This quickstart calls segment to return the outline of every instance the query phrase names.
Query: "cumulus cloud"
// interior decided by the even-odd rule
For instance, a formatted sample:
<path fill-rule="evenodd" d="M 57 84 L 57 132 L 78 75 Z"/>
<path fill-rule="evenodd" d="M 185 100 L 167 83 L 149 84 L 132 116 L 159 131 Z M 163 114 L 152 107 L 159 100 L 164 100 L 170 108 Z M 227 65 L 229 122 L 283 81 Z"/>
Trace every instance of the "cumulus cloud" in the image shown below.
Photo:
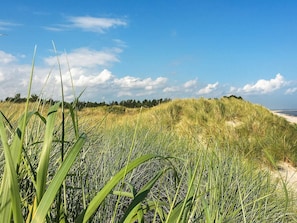
<path fill-rule="evenodd" d="M 154 79 L 150 77 L 146 78 L 142 78 L 133 76 L 128 76 L 118 77 L 111 72 L 107 67 L 119 61 L 118 56 L 122 49 L 116 48 L 107 49 L 100 51 L 98 51 L 86 48 L 80 48 L 68 53 L 63 53 L 58 56 L 61 66 L 61 71 L 66 91 L 65 95 L 71 94 L 71 85 L 72 81 L 78 91 L 86 88 L 85 94 L 89 94 L 92 98 L 95 95 L 102 95 L 106 98 L 110 96 L 124 97 L 133 96 L 149 95 L 164 87 L 168 79 L 163 77 L 158 77 Z M 47 65 L 56 67 L 55 72 L 53 71 L 54 80 L 56 87 L 60 82 L 60 72 L 58 69 L 56 56 L 52 56 L 44 59 L 45 64 Z M 70 69 L 67 67 L 69 62 Z M 92 91 L 93 96 L 90 95 Z"/>
<path fill-rule="evenodd" d="M 113 76 L 111 72 L 109 70 L 105 69 L 97 75 L 91 76 L 93 75 L 89 76 L 83 75 L 85 74 L 80 75 L 78 79 L 74 80 L 74 85 L 78 87 L 85 86 L 94 86 L 103 84 L 110 80 Z"/>
<path fill-rule="evenodd" d="M 52 31 L 62 31 L 72 29 L 80 29 L 84 31 L 101 33 L 105 33 L 105 31 L 111 28 L 122 26 L 127 26 L 127 22 L 125 20 L 117 18 L 104 18 L 100 17 L 84 16 L 70 16 L 72 17 L 67 17 L 67 24 L 61 24 L 49 27 L 43 27 L 47 30 Z"/>
<path fill-rule="evenodd" d="M 119 48 L 114 48 L 101 50 L 97 50 L 85 48 L 81 48 L 72 51 L 68 54 L 64 53 L 59 54 L 56 56 L 51 56 L 43 59 L 44 64 L 35 64 L 33 80 L 33 84 L 32 93 L 40 94 L 43 88 L 42 96 L 43 94 L 45 97 L 60 98 L 60 73 L 62 75 L 66 98 L 71 98 L 72 92 L 72 82 L 79 93 L 87 87 L 87 91 L 94 92 L 94 95 L 102 90 L 103 91 L 112 84 L 115 77 L 107 68 L 119 61 L 118 56 L 121 51 Z M 0 50 L 0 81 L 1 85 L 0 94 L 2 97 L 13 96 L 17 93 L 24 95 L 27 91 L 28 84 L 30 77 L 32 67 L 31 64 L 23 64 L 21 56 L 17 56 Z M 60 66 L 58 66 L 57 57 L 59 58 Z"/>
<path fill-rule="evenodd" d="M 268 80 L 262 79 L 258 80 L 255 84 L 248 84 L 243 87 L 244 88 L 239 89 L 239 92 L 247 93 L 254 94 L 252 93 L 257 93 L 264 94 L 272 92 L 279 89 L 287 84 L 286 83 L 286 82 L 281 74 L 277 74 L 275 77 L 275 78 Z"/>
<path fill-rule="evenodd" d="M 16 61 L 17 60 L 16 57 L 11 54 L 5 52 L 0 50 L 0 64 L 8 64 Z"/>
<path fill-rule="evenodd" d="M 293 93 L 297 92 L 297 87 L 293 88 L 290 88 L 286 90 L 285 94 L 295 94 Z"/>
<path fill-rule="evenodd" d="M 63 53 L 59 55 L 61 65 L 67 67 L 69 62 L 71 66 L 78 67 L 87 67 L 104 66 L 108 66 L 112 63 L 116 62 L 120 62 L 117 55 L 123 51 L 119 48 L 113 48 L 100 51 L 87 48 L 78 48 L 80 49 L 76 49 L 69 53 Z M 51 66 L 56 65 L 57 63 L 57 58 L 56 56 L 52 56 L 44 59 L 45 63 Z"/>
<path fill-rule="evenodd" d="M 172 92 L 176 92 L 180 91 L 180 88 L 176 86 L 171 86 L 173 87 L 165 87 L 163 90 L 164 93 Z"/>
<path fill-rule="evenodd" d="M 185 82 L 183 86 L 186 88 L 190 88 L 196 85 L 197 84 L 197 80 L 190 80 L 186 82 Z"/>
<path fill-rule="evenodd" d="M 219 84 L 218 82 L 217 82 L 213 84 L 209 84 L 205 87 L 199 90 L 198 93 L 200 95 L 204 94 L 208 94 L 212 92 L 217 89 L 217 88 Z"/>
<path fill-rule="evenodd" d="M 114 84 L 122 88 L 133 89 L 131 88 L 137 89 L 142 88 L 140 89 L 150 90 L 162 87 L 167 82 L 167 78 L 161 77 L 159 77 L 154 80 L 151 78 L 147 78 L 143 79 L 136 77 L 129 76 L 125 76 L 125 77 L 117 79 L 114 80 Z"/>
<path fill-rule="evenodd" d="M 1 98 L 9 96 L 13 96 L 17 93 L 25 93 L 27 89 L 29 78 L 30 80 L 31 66 L 31 65 L 22 64 L 18 64 L 16 63 L 17 61 L 15 56 L 13 56 L 9 59 L 10 58 L 4 60 L 5 62 L 0 63 L 0 81 L 1 85 L 0 92 Z M 6 54 L 9 55 L 11 54 Z"/>

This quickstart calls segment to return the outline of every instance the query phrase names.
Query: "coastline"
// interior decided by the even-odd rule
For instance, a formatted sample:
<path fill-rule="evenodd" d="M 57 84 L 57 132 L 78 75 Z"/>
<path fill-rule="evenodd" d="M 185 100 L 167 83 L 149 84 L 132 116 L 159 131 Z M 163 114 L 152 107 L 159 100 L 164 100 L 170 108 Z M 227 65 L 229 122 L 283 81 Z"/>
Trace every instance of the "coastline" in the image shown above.
<path fill-rule="evenodd" d="M 277 112 L 278 111 L 271 111 L 272 113 L 281 117 L 285 118 L 288 122 L 293 123 L 297 123 L 297 117 L 295 116 L 293 116 Z"/>

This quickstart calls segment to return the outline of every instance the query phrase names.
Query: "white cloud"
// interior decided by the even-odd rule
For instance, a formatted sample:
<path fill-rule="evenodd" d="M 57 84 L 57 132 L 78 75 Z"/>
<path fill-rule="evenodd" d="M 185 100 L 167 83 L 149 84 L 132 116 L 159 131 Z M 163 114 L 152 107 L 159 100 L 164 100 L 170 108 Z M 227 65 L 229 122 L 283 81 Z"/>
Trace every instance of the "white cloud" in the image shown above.
<path fill-rule="evenodd" d="M 5 73 L 4 75 L 3 71 L 2 73 L 0 69 L 0 82 L 4 80 Z"/>
<path fill-rule="evenodd" d="M 229 92 L 232 93 L 237 91 L 238 89 L 236 87 L 232 86 L 229 88 Z"/>
<path fill-rule="evenodd" d="M 286 90 L 285 94 L 292 94 L 296 92 L 297 92 L 297 87 L 293 88 L 290 88 Z"/>
<path fill-rule="evenodd" d="M 259 80 L 254 84 L 248 84 L 243 87 L 244 88 L 239 89 L 239 92 L 248 93 L 257 93 L 264 94 L 275 91 L 276 90 L 284 86 L 286 83 L 283 76 L 281 74 L 277 74 L 275 78 L 268 80 L 261 79 Z"/>
<path fill-rule="evenodd" d="M 85 88 L 90 92 L 94 92 L 94 95 L 104 90 L 111 85 L 115 77 L 112 74 L 107 68 L 114 63 L 119 61 L 118 55 L 122 50 L 118 48 L 105 49 L 100 51 L 86 48 L 82 48 L 71 51 L 69 54 L 64 53 L 58 54 L 61 67 L 60 71 L 57 61 L 57 56 L 51 56 L 44 59 L 44 65 L 35 64 L 32 93 L 40 94 L 42 89 L 44 97 L 49 97 L 57 99 L 60 98 L 60 72 L 62 75 L 65 93 L 66 98 L 72 98 L 72 80 L 78 94 Z M 17 93 L 21 93 L 23 97 L 27 91 L 29 81 L 32 67 L 31 64 L 21 64 L 22 60 L 22 56 L 16 56 L 0 50 L 0 80 L 1 84 L 0 95 L 2 95 L 1 99 L 8 96 L 13 96 Z M 69 62 L 70 69 L 67 67 Z"/>
<path fill-rule="evenodd" d="M 79 17 L 70 17 L 67 19 L 71 22 L 71 26 L 78 28 L 80 28 L 87 31 L 103 33 L 105 30 L 113 27 L 122 26 L 126 26 L 127 24 L 127 22 L 123 20 L 119 19 L 109 18 L 102 18 L 87 16 L 83 16 Z"/>
<path fill-rule="evenodd" d="M 132 89 L 131 88 L 137 89 L 141 88 L 146 90 L 150 90 L 162 87 L 167 82 L 167 78 L 161 77 L 159 77 L 154 80 L 151 78 L 142 79 L 137 77 L 127 76 L 124 77 L 119 79 L 115 79 L 114 82 L 114 84 L 122 88 Z"/>
<path fill-rule="evenodd" d="M 117 97 L 121 97 L 130 96 L 128 97 L 132 96 L 132 92 L 126 91 L 124 91 L 120 90 L 117 95 Z"/>
<path fill-rule="evenodd" d="M 210 93 L 216 89 L 217 89 L 217 88 L 219 84 L 218 82 L 217 82 L 213 84 L 209 84 L 204 88 L 200 89 L 198 92 L 199 95 L 205 94 L 209 94 Z"/>
<path fill-rule="evenodd" d="M 117 18 L 104 18 L 100 17 L 84 16 L 72 16 L 67 18 L 68 24 L 63 24 L 55 25 L 51 27 L 47 26 L 43 28 L 50 31 L 62 31 L 72 29 L 82 29 L 82 30 L 90 32 L 105 33 L 105 31 L 111 28 L 121 26 L 127 26 L 127 22 L 125 20 Z"/>
<path fill-rule="evenodd" d="M 74 80 L 74 86 L 78 87 L 85 86 L 89 86 L 89 87 L 103 84 L 110 80 L 113 76 L 111 72 L 109 70 L 105 69 L 97 75 L 91 76 L 93 75 L 87 76 L 83 74 L 82 74 L 77 78 L 79 79 Z M 77 76 L 79 75 L 74 75 Z M 71 73 L 73 73 L 72 71 Z"/>
<path fill-rule="evenodd" d="M 0 50 L 0 64 L 6 64 L 14 62 L 17 60 L 16 57 L 11 54 L 5 53 L 5 52 Z"/>
<path fill-rule="evenodd" d="M 180 88 L 176 86 L 172 86 L 174 87 L 167 87 L 163 89 L 164 94 L 165 93 L 172 92 L 176 92 L 180 91 Z"/>
<path fill-rule="evenodd" d="M 3 97 L 13 96 L 17 93 L 26 93 L 30 76 L 31 70 L 31 65 L 21 64 L 17 64 L 16 61 L 17 61 L 15 56 L 5 53 L 2 52 L 1 55 L 11 55 L 7 58 L 0 58 L 0 61 L 2 61 L 0 68 L 0 78 L 1 86 L 0 91 L 1 99 L 3 99 Z"/>
<path fill-rule="evenodd" d="M 76 49 L 69 53 L 65 53 L 58 55 L 61 65 L 67 67 L 69 62 L 70 66 L 73 67 L 87 67 L 104 66 L 108 66 L 112 63 L 117 62 L 119 62 L 117 55 L 123 51 L 119 48 L 114 48 L 101 51 L 94 50 L 87 48 L 78 48 L 80 49 Z M 57 58 L 56 56 L 52 56 L 44 59 L 45 63 L 51 66 L 56 65 L 57 63 Z M 67 61 L 68 58 L 68 63 Z"/>
<path fill-rule="evenodd" d="M 0 20 L 0 30 L 8 30 L 12 27 L 18 26 L 20 25 L 12 22 L 11 22 Z"/>
<path fill-rule="evenodd" d="M 190 80 L 186 82 L 185 82 L 183 86 L 186 88 L 190 88 L 196 85 L 197 84 L 197 80 Z"/>

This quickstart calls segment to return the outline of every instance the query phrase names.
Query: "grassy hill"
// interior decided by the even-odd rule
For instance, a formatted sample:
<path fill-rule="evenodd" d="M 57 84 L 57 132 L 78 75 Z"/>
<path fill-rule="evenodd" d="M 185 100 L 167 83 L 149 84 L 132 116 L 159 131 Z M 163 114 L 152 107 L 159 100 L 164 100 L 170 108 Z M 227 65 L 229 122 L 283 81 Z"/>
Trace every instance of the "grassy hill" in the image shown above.
<path fill-rule="evenodd" d="M 297 163 L 297 126 L 274 114 L 266 108 L 234 97 L 225 97 L 220 99 L 190 99 L 176 100 L 148 109 L 129 109 L 119 106 L 109 110 L 103 109 L 84 109 L 81 113 L 82 119 L 82 123 L 87 123 L 87 126 L 91 126 L 95 123 L 101 123 L 104 116 L 107 129 L 112 126 L 123 125 L 135 125 L 138 118 L 140 117 L 140 126 L 154 130 L 154 131 L 175 133 L 177 137 L 182 137 L 193 143 L 199 143 L 206 147 L 217 147 L 223 149 L 233 150 L 255 160 L 266 161 L 267 152 L 277 161 L 288 161 L 296 165 Z M 88 123 L 89 116 L 93 117 L 91 123 Z"/>
<path fill-rule="evenodd" d="M 232 97 L 217 99 L 194 99 L 174 100 L 152 108 L 132 109 L 120 106 L 87 108 L 77 111 L 73 108 L 66 109 L 64 115 L 59 105 L 45 106 L 36 103 L 30 104 L 27 113 L 25 104 L 0 103 L 0 130 L 1 142 L 0 153 L 1 161 L 0 165 L 2 185 L 0 191 L 0 222 L 18 221 L 35 222 L 62 222 L 65 217 L 68 222 L 136 222 L 223 222 L 297 222 L 296 194 L 288 189 L 283 179 L 277 182 L 262 165 L 271 166 L 271 160 L 288 162 L 297 165 L 297 126 L 289 123 L 284 119 L 273 114 L 265 108 L 237 98 Z"/>

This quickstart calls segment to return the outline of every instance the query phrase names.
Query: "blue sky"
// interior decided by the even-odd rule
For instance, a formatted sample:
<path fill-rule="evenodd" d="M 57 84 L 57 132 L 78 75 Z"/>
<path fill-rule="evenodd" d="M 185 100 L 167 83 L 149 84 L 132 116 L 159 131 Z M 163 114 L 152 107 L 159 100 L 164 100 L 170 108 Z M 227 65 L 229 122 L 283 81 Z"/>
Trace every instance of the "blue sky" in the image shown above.
<path fill-rule="evenodd" d="M 32 92 L 47 98 L 59 99 L 60 95 L 58 59 L 60 64 L 66 98 L 70 101 L 73 97 L 71 77 L 77 94 L 84 90 L 81 99 L 87 101 L 103 101 L 110 102 L 114 100 L 156 98 L 196 98 L 200 97 L 211 98 L 234 94 L 252 102 L 274 109 L 281 108 L 297 108 L 297 1 L 252 0 L 244 1 L 154 0 L 145 0 L 141 1 L 129 0 L 42 1 L 11 1 L 2 4 L 0 11 L 0 100 L 19 93 L 26 96 L 34 49 L 37 45 Z"/>

